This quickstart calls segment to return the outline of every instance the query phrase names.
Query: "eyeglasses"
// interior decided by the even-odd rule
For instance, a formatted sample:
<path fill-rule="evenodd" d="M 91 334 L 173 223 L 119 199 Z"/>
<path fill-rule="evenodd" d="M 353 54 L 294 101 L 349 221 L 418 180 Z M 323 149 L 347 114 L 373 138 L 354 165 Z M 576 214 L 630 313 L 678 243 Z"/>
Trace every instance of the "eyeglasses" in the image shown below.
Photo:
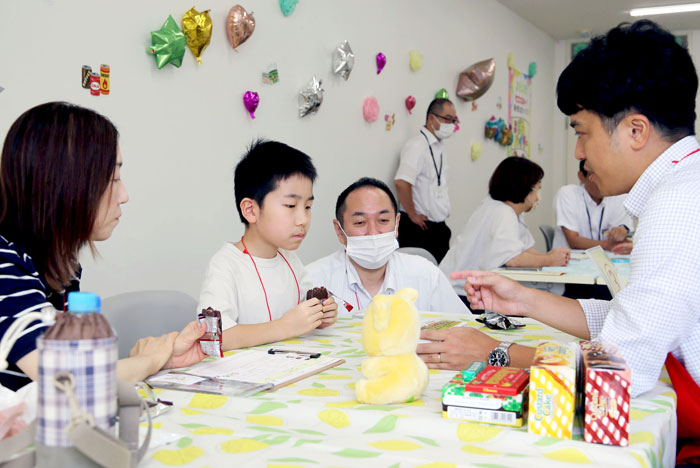
<path fill-rule="evenodd" d="M 438 114 L 433 113 L 432 115 L 434 115 L 439 118 L 444 120 L 447 123 L 455 124 L 459 124 L 461 122 L 460 121 L 458 117 L 450 116 L 445 116 Z"/>

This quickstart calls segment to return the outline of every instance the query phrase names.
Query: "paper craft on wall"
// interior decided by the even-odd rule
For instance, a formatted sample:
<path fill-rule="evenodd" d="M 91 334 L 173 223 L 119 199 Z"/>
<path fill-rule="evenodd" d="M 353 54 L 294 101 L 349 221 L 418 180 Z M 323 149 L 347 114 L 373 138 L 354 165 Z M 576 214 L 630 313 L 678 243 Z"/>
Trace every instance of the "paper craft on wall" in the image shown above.
<path fill-rule="evenodd" d="M 417 71 L 421 69 L 423 65 L 423 56 L 419 51 L 415 50 L 411 50 L 409 53 L 409 66 L 412 71 Z"/>
<path fill-rule="evenodd" d="M 369 123 L 376 121 L 378 119 L 379 111 L 379 105 L 375 97 L 367 97 L 363 103 L 363 116 L 365 121 Z"/>
<path fill-rule="evenodd" d="M 267 66 L 265 71 L 262 74 L 262 80 L 264 84 L 276 84 L 279 80 L 279 74 L 276 63 L 272 63 Z"/>
<path fill-rule="evenodd" d="M 298 2 L 298 0 L 279 0 L 280 7 L 282 12 L 285 17 L 290 16 L 293 12 Z"/>
<path fill-rule="evenodd" d="M 518 156 L 530 158 L 530 140 L 531 102 L 531 75 L 523 73 L 510 64 L 514 61 L 509 54 L 509 84 L 508 107 L 508 125 L 512 132 L 512 142 L 507 148 L 507 156 Z"/>

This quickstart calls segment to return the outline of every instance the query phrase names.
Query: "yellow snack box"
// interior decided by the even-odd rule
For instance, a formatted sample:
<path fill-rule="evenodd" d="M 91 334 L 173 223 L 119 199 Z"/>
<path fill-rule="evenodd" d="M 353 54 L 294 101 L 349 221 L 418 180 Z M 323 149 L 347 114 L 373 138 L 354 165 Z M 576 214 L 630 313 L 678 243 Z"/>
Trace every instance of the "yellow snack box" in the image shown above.
<path fill-rule="evenodd" d="M 571 439 L 574 421 L 576 387 L 576 370 L 578 346 L 573 343 L 546 342 L 538 345 L 530 372 L 529 403 L 528 432 L 539 435 L 554 437 L 562 439 Z"/>

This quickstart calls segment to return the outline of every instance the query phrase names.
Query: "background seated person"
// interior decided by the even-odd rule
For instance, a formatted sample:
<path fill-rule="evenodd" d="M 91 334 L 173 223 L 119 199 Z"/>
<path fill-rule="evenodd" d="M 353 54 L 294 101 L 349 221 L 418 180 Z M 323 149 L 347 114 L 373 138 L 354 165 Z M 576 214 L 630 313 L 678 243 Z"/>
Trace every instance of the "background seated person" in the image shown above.
<path fill-rule="evenodd" d="M 599 245 L 606 250 L 622 254 L 630 254 L 632 247 L 632 242 L 627 239 L 627 235 L 633 225 L 633 220 L 626 212 L 623 205 L 626 195 L 603 197 L 598 186 L 592 181 L 592 176 L 585 167 L 585 161 L 581 160 L 579 166 L 578 177 L 582 185 L 571 184 L 561 187 L 555 197 L 554 208 L 556 219 L 556 228 L 553 244 L 553 248 L 568 247 L 575 249 L 587 249 Z"/>
<path fill-rule="evenodd" d="M 540 203 L 539 193 L 544 172 L 538 164 L 521 157 L 507 157 L 496 168 L 489 182 L 489 194 L 471 216 L 454 243 L 440 264 L 440 269 L 447 275 L 455 271 L 466 270 L 490 270 L 501 266 L 516 267 L 564 266 L 568 264 L 570 253 L 568 248 L 554 249 L 547 253 L 541 253 L 533 249 L 535 241 L 524 220 L 523 214 L 530 211 Z M 455 291 L 466 304 L 463 280 L 450 280 Z"/>
<path fill-rule="evenodd" d="M 355 313 L 364 310 L 376 294 L 392 294 L 403 288 L 414 288 L 419 292 L 416 306 L 420 311 L 463 312 L 467 309 L 454 292 L 447 279 L 437 267 L 423 257 L 398 252 L 397 231 L 399 215 L 395 198 L 385 183 L 371 178 L 361 178 L 343 191 L 336 201 L 336 215 L 333 224 L 338 240 L 345 247 L 308 265 L 307 270 L 315 286 L 322 285 L 355 307 Z"/>

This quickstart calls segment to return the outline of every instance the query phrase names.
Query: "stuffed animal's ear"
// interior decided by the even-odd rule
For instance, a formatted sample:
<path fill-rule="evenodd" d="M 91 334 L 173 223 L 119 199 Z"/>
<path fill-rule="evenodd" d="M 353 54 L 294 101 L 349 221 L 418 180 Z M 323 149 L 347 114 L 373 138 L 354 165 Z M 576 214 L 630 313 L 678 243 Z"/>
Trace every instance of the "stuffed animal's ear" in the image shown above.
<path fill-rule="evenodd" d="M 414 304 L 415 304 L 416 300 L 417 300 L 418 294 L 417 290 L 412 288 L 405 288 L 398 291 L 397 291 L 396 295 L 397 295 Z"/>
<path fill-rule="evenodd" d="M 382 295 L 377 295 L 373 300 L 373 311 L 374 327 L 376 331 L 382 331 L 388 327 L 391 314 L 391 301 L 389 297 Z"/>

